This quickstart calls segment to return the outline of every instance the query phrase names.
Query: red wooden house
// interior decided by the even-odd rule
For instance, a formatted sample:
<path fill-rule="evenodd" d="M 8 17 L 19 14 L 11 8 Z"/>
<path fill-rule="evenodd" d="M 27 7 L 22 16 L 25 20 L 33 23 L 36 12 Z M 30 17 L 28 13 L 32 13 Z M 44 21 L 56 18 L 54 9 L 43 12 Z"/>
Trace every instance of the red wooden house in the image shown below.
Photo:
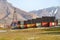
<path fill-rule="evenodd" d="M 59 25 L 58 24 L 58 20 L 55 19 L 55 17 L 42 17 L 42 19 L 41 26 L 44 27 L 51 27 Z"/>

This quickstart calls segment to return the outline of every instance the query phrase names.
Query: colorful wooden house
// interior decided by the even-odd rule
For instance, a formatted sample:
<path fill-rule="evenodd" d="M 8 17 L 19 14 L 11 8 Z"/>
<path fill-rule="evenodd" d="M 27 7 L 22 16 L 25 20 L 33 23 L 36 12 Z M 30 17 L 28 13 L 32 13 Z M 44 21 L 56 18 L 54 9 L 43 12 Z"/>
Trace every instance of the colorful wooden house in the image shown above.
<path fill-rule="evenodd" d="M 31 22 L 32 27 L 35 28 L 36 28 L 36 19 L 32 19 Z"/>
<path fill-rule="evenodd" d="M 41 27 L 42 18 L 36 18 L 36 27 Z"/>
<path fill-rule="evenodd" d="M 54 18 L 56 17 L 42 17 L 42 18 L 41 26 L 44 27 L 50 27 L 57 26 L 58 22 L 59 21 Z"/>

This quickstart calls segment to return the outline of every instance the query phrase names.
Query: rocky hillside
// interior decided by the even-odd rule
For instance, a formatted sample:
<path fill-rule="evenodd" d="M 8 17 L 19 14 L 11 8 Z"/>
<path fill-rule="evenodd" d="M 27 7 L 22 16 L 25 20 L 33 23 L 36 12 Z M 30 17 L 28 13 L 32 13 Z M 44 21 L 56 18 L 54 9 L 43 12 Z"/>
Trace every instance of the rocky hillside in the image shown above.
<path fill-rule="evenodd" d="M 58 19 L 60 19 L 60 7 L 55 7 L 47 8 L 39 10 L 28 12 L 22 10 L 13 6 L 12 5 L 12 4 L 7 2 L 7 0 L 0 0 L 0 23 L 4 23 L 11 24 L 11 21 L 12 23 L 14 13 L 17 13 L 16 14 L 17 16 L 17 20 L 22 21 L 35 18 L 45 16 L 54 16 Z M 16 12 L 14 12 L 14 11 L 15 11 Z"/>
<path fill-rule="evenodd" d="M 30 12 L 30 13 L 34 13 L 38 16 L 40 17 L 45 16 L 54 16 L 58 19 L 60 19 L 60 7 L 49 7 L 51 8 L 40 9 L 42 10 L 37 10 L 33 11 L 35 10 L 31 11 Z"/>
<path fill-rule="evenodd" d="M 17 8 L 13 7 L 12 4 L 8 3 L 7 0 L 0 0 L 0 23 L 3 23 L 1 22 L 5 23 L 9 23 L 10 24 L 12 22 L 13 18 L 14 11 L 16 11 L 17 19 L 18 20 L 23 21 L 29 19 L 36 18 L 36 15 L 33 13 L 29 13 Z"/>

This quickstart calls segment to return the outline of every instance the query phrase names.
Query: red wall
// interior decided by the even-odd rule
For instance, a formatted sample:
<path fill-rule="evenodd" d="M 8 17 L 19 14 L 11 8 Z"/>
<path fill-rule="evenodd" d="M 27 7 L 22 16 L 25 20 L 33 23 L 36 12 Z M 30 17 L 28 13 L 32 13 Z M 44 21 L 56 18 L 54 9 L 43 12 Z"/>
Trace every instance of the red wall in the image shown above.
<path fill-rule="evenodd" d="M 57 26 L 57 22 L 42 22 L 41 25 L 43 27 L 50 27 Z"/>
<path fill-rule="evenodd" d="M 49 25 L 49 23 L 47 22 L 42 22 L 41 25 L 43 27 L 48 27 Z"/>
<path fill-rule="evenodd" d="M 57 26 L 57 22 L 50 22 L 49 26 L 51 27 L 52 26 Z"/>

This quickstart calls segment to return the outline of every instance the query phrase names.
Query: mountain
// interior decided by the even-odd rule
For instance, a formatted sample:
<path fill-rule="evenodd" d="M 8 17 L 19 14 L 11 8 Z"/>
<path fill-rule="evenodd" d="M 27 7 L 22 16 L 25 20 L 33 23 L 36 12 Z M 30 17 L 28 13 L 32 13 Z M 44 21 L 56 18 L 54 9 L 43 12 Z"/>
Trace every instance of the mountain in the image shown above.
<path fill-rule="evenodd" d="M 15 17 L 16 17 L 18 21 L 22 21 L 35 18 L 45 16 L 54 16 L 58 19 L 60 19 L 60 7 L 54 7 L 46 8 L 39 10 L 27 12 L 18 8 L 14 7 L 12 4 L 7 2 L 7 0 L 0 0 L 0 23 L 11 24 L 11 23 L 13 20 L 14 13 L 15 13 Z"/>
<path fill-rule="evenodd" d="M 43 9 L 30 11 L 29 13 L 34 13 L 38 16 L 40 17 L 45 16 L 54 16 L 58 19 L 60 19 L 60 7 L 58 6 L 59 7 L 55 7 L 45 8 Z"/>
<path fill-rule="evenodd" d="M 0 0 L 0 23 L 4 23 L 11 24 L 11 23 L 13 20 L 14 10 L 17 17 L 17 20 L 22 21 L 34 18 L 36 18 L 36 15 L 34 13 L 30 13 L 22 10 L 13 6 L 12 5 L 12 4 L 7 2 L 7 0 Z"/>

